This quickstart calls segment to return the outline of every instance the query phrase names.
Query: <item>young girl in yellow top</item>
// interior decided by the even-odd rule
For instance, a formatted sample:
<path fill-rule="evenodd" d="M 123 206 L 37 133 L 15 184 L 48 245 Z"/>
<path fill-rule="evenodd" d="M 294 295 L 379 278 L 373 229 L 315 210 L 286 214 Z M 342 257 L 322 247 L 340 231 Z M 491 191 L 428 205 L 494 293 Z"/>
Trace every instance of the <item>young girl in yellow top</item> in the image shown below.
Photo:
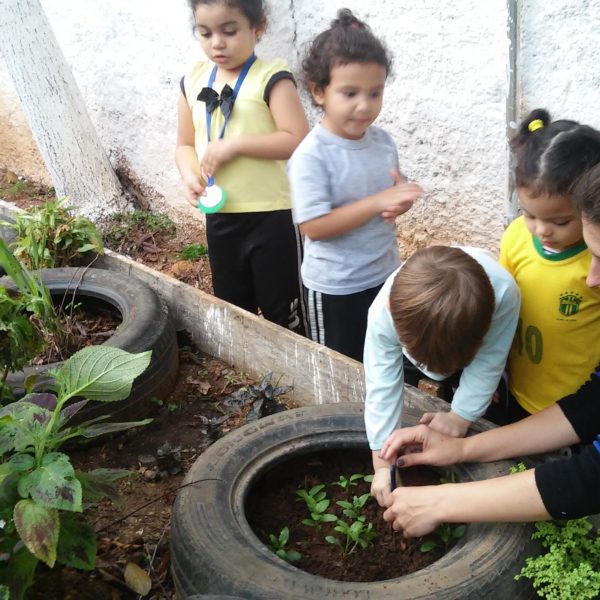
<path fill-rule="evenodd" d="M 206 213 L 207 240 L 215 295 L 251 312 L 260 312 L 268 319 L 299 333 L 305 333 L 303 304 L 299 274 L 301 247 L 300 237 L 292 221 L 290 196 L 286 173 L 286 160 L 309 130 L 293 78 L 283 60 L 263 61 L 254 54 L 255 46 L 266 28 L 264 3 L 260 0 L 190 0 L 195 22 L 194 28 L 208 61 L 198 62 L 181 81 L 176 159 L 188 201 Z"/>
<path fill-rule="evenodd" d="M 551 121 L 548 112 L 539 109 L 533 111 L 525 120 L 512 144 L 517 157 L 516 180 L 522 214 L 507 228 L 502 241 L 500 261 L 513 275 L 521 290 L 522 298 L 519 323 L 508 361 L 509 391 L 507 421 L 513 421 L 545 408 L 583 385 L 598 362 L 600 355 L 600 288 L 589 287 L 585 282 L 592 258 L 583 239 L 581 218 L 571 201 L 572 189 L 584 172 L 600 162 L 600 132 L 590 127 L 568 120 Z"/>

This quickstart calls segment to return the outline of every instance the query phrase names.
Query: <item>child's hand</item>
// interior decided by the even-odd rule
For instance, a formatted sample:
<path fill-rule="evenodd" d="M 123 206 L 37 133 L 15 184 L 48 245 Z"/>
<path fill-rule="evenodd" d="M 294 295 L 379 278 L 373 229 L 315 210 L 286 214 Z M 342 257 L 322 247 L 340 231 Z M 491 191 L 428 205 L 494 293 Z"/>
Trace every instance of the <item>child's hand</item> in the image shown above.
<path fill-rule="evenodd" d="M 471 423 L 471 422 L 452 412 L 440 412 L 436 413 L 424 413 L 419 422 L 427 425 L 432 429 L 446 435 L 454 437 L 464 437 Z"/>
<path fill-rule="evenodd" d="M 204 194 L 207 182 L 202 176 L 193 172 L 189 172 L 182 177 L 185 188 L 185 195 L 188 202 L 193 206 L 197 208 L 198 202 L 198 198 Z"/>
<path fill-rule="evenodd" d="M 208 143 L 201 161 L 201 167 L 203 174 L 207 177 L 214 177 L 220 167 L 235 158 L 237 154 L 235 148 L 234 140 L 230 139 L 219 139 Z"/>
<path fill-rule="evenodd" d="M 379 467 L 375 470 L 372 483 L 371 484 L 371 494 L 377 501 L 381 507 L 388 506 L 389 504 L 391 493 L 391 479 L 389 466 L 384 467 Z"/>
<path fill-rule="evenodd" d="M 393 221 L 400 215 L 408 211 L 416 200 L 423 194 L 422 188 L 417 184 L 413 182 L 408 182 L 395 168 L 390 172 L 395 183 L 392 187 L 380 193 L 379 196 L 382 218 L 387 222 Z"/>

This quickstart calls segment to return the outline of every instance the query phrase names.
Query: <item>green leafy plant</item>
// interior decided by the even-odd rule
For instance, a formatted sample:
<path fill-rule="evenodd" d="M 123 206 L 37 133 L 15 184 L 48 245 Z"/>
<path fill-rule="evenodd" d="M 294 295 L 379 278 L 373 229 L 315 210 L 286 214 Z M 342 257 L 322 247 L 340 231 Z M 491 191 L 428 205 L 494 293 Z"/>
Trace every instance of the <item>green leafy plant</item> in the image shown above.
<path fill-rule="evenodd" d="M 343 508 L 343 514 L 347 517 L 353 520 L 365 520 L 365 517 L 361 515 L 363 509 L 371 497 L 371 493 L 366 493 L 358 497 L 353 495 L 352 502 L 344 501 L 337 501 L 336 504 Z"/>
<path fill-rule="evenodd" d="M 52 567 L 58 562 L 78 569 L 94 569 L 96 553 L 96 538 L 92 527 L 85 521 L 84 512 L 91 504 L 107 497 L 114 500 L 118 497 L 113 483 L 129 473 L 121 470 L 99 469 L 84 473 L 75 470 L 67 454 L 58 450 L 66 441 L 78 437 L 91 438 L 128 429 L 149 423 L 150 419 L 127 423 L 108 423 L 101 417 L 76 425 L 70 425 L 71 420 L 90 400 L 104 402 L 123 400 L 130 395 L 133 380 L 149 365 L 151 352 L 132 354 L 120 349 L 106 346 L 90 346 L 76 353 L 57 370 L 50 372 L 54 379 L 51 393 L 30 394 L 0 409 L 0 540 L 0 584 L 7 586 L 13 599 L 21 599 L 32 582 L 39 560 Z"/>
<path fill-rule="evenodd" d="M 536 523 L 532 539 L 539 539 L 546 550 L 543 555 L 527 558 L 525 565 L 515 579 L 525 577 L 530 579 L 539 597 L 551 600 L 592 599 L 597 598 L 600 593 L 600 537 L 588 518 L 574 520 L 541 522 Z"/>
<path fill-rule="evenodd" d="M 345 475 L 340 475 L 338 481 L 330 483 L 332 485 L 336 485 L 347 491 L 350 487 L 357 486 L 359 481 L 372 482 L 373 476 L 371 475 L 357 474 L 353 474 L 348 477 L 343 476 Z"/>
<path fill-rule="evenodd" d="M 180 260 L 195 261 L 204 258 L 208 255 L 208 247 L 204 244 L 198 243 L 200 244 L 189 244 L 183 247 L 179 255 Z"/>
<path fill-rule="evenodd" d="M 45 347 L 49 334 L 59 338 L 61 334 L 58 318 L 50 294 L 39 278 L 33 275 L 13 256 L 4 240 L 0 238 L 0 264 L 17 288 L 17 293 L 9 293 L 6 288 L 0 287 L 0 402 L 11 394 L 5 383 L 9 372 L 20 369 L 29 362 Z"/>
<path fill-rule="evenodd" d="M 271 533 L 269 536 L 272 548 L 275 554 L 284 560 L 291 562 L 295 562 L 301 558 L 301 554 L 296 551 L 286 549 L 289 539 L 289 528 L 284 526 L 278 537 Z"/>
<path fill-rule="evenodd" d="M 73 212 L 73 207 L 67 205 L 67 197 L 47 201 L 39 207 L 32 208 L 25 212 L 16 214 L 14 223 L 4 222 L 2 224 L 14 230 L 17 236 L 13 246 L 15 256 L 30 269 L 34 270 L 67 266 L 91 251 L 98 254 L 103 253 L 103 244 L 101 236 L 95 225 L 88 219 Z"/>
<path fill-rule="evenodd" d="M 312 487 L 311 490 L 301 489 L 295 492 L 299 499 L 304 501 L 310 514 L 310 518 L 304 519 L 301 523 L 319 529 L 322 523 L 338 521 L 336 516 L 325 512 L 328 508 L 330 504 L 330 500 L 326 498 L 325 485 L 320 484 Z"/>
<path fill-rule="evenodd" d="M 443 523 L 431 533 L 432 537 L 423 542 L 419 548 L 421 552 L 426 553 L 440 546 L 447 550 L 451 541 L 459 539 L 464 536 L 466 529 L 466 525 L 458 525 L 454 526 L 446 523 Z"/>
<path fill-rule="evenodd" d="M 528 469 L 527 468 L 523 462 L 519 462 L 518 464 L 510 466 L 509 469 L 509 474 L 513 474 L 526 471 Z"/>
<path fill-rule="evenodd" d="M 352 523 L 348 523 L 342 520 L 338 520 L 334 530 L 344 535 L 346 540 L 342 541 L 337 537 L 330 535 L 326 536 L 325 540 L 331 544 L 339 546 L 344 556 L 352 554 L 359 545 L 363 549 L 367 548 L 372 542 L 376 534 L 372 530 L 372 523 L 366 523 L 363 516 Z"/>

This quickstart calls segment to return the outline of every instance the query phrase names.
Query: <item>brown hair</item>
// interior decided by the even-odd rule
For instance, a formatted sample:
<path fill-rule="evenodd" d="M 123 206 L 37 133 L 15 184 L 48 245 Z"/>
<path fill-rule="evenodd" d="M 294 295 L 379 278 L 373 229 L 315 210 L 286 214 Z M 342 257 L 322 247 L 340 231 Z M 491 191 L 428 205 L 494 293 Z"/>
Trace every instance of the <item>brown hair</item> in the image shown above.
<path fill-rule="evenodd" d="M 577 183 L 573 191 L 572 199 L 573 203 L 582 214 L 585 219 L 595 224 L 600 226 L 600 162 L 580 178 Z"/>
<path fill-rule="evenodd" d="M 490 326 L 495 306 L 494 290 L 484 269 L 475 259 L 461 249 L 444 246 L 432 246 L 418 251 L 407 260 L 397 274 L 392 285 L 390 296 L 390 309 L 396 330 L 403 345 L 413 358 L 433 372 L 449 375 L 466 366 L 473 360 Z"/>

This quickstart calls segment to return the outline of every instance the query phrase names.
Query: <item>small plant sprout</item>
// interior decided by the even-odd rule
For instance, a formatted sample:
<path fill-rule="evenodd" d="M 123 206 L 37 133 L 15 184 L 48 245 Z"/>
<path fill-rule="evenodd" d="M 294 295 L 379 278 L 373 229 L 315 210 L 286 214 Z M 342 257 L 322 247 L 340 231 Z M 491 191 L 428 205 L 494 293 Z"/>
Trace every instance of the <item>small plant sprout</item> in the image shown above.
<path fill-rule="evenodd" d="M 345 490 L 349 490 L 350 487 L 357 486 L 358 482 L 362 480 L 369 483 L 372 481 L 372 475 L 368 475 L 366 476 L 362 474 L 353 474 L 349 477 L 346 477 L 340 474 L 339 480 L 330 484 L 332 485 L 336 485 L 340 487 Z"/>
<path fill-rule="evenodd" d="M 304 501 L 310 514 L 310 518 L 305 519 L 301 522 L 306 525 L 320 529 L 321 523 L 332 522 L 338 521 L 336 516 L 325 512 L 330 504 L 330 500 L 326 498 L 325 485 L 320 484 L 313 487 L 309 490 L 301 489 L 295 492 L 299 499 Z"/>
<path fill-rule="evenodd" d="M 437 528 L 436 528 L 432 534 L 434 537 L 423 542 L 420 547 L 420 551 L 423 553 L 429 552 L 435 548 L 440 546 L 447 550 L 451 541 L 460 539 L 464 534 L 466 530 L 466 525 L 460 525 L 454 526 L 444 523 Z"/>
<path fill-rule="evenodd" d="M 334 530 L 346 536 L 344 543 L 336 537 L 331 535 L 326 536 L 325 540 L 330 543 L 339 546 L 344 556 L 352 554 L 358 546 L 363 549 L 367 548 L 372 542 L 376 534 L 372 530 L 372 523 L 367 523 L 363 520 L 357 520 L 350 524 L 342 520 L 338 520 Z"/>
<path fill-rule="evenodd" d="M 190 261 L 196 261 L 207 256 L 208 256 L 208 248 L 205 244 L 199 243 L 189 244 L 183 247 L 179 255 L 180 259 Z"/>
<path fill-rule="evenodd" d="M 371 493 L 366 493 L 358 497 L 354 495 L 352 502 L 344 501 L 337 501 L 336 504 L 344 509 L 343 514 L 354 521 L 359 520 L 365 521 L 365 517 L 360 514 L 362 510 L 371 497 Z"/>
<path fill-rule="evenodd" d="M 289 527 L 284 527 L 281 531 L 278 537 L 273 534 L 269 535 L 271 546 L 275 554 L 284 560 L 289 562 L 293 562 L 297 561 L 301 558 L 301 554 L 296 551 L 286 549 L 289 539 Z"/>

